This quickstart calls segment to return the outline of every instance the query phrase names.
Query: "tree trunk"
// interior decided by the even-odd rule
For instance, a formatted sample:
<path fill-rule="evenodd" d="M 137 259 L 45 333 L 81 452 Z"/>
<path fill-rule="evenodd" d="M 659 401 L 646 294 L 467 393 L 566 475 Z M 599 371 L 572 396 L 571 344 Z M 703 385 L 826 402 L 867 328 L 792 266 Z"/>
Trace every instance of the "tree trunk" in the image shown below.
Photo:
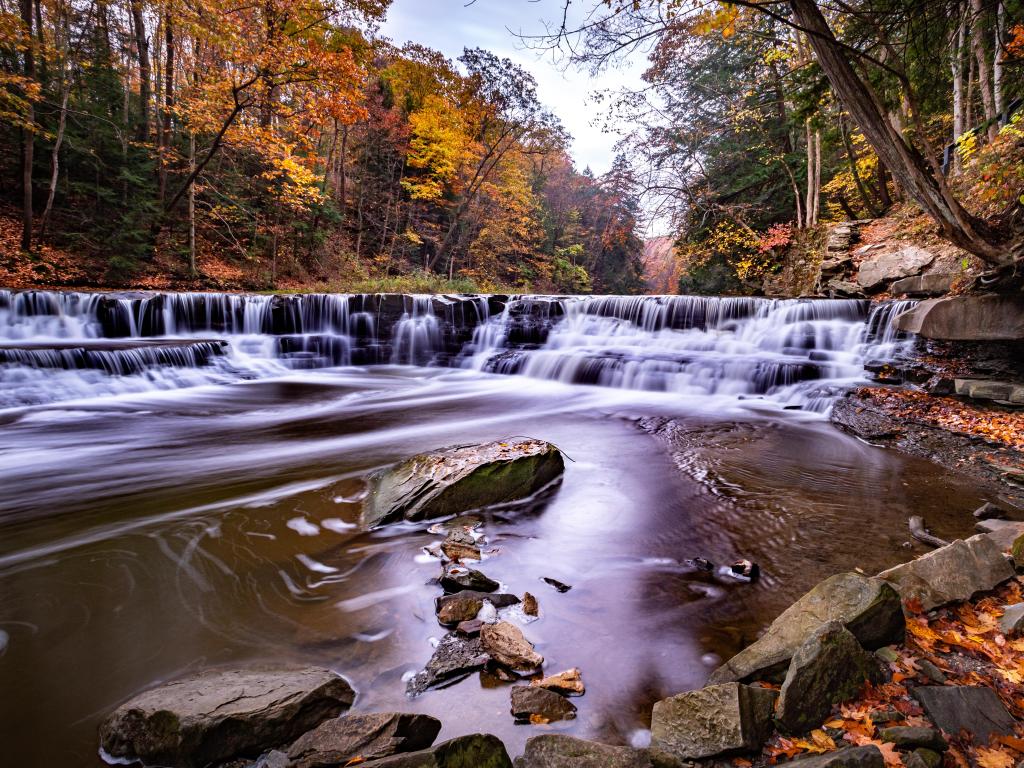
<path fill-rule="evenodd" d="M 985 119 L 989 123 L 987 131 L 990 140 L 995 138 L 998 131 L 995 104 L 992 87 L 992 78 L 985 43 L 985 12 L 982 4 L 983 0 L 971 0 L 972 20 L 971 37 L 972 45 L 978 69 L 978 83 L 981 95 Z"/>
<path fill-rule="evenodd" d="M 161 144 L 164 151 L 161 155 L 159 167 L 159 197 L 162 204 L 165 200 L 167 185 L 167 161 L 165 155 L 169 151 L 172 141 L 172 116 L 174 101 L 175 44 L 172 18 L 169 13 L 164 21 L 166 61 L 164 73 L 164 101 L 162 113 Z"/>
<path fill-rule="evenodd" d="M 953 81 L 953 143 L 956 144 L 962 136 L 966 128 L 964 102 L 964 51 L 966 32 L 966 15 L 961 7 L 961 18 L 958 27 L 953 36 L 951 66 Z M 958 174 L 962 169 L 962 161 L 958 152 L 953 151 L 953 171 Z"/>
<path fill-rule="evenodd" d="M 1002 58 L 1006 21 L 1005 5 L 1002 0 L 998 0 L 997 5 L 993 61 L 993 78 L 994 106 L 998 117 L 1003 114 L 1005 107 L 1003 88 L 1003 79 L 1004 67 Z"/>
<path fill-rule="evenodd" d="M 195 209 L 195 184 L 191 183 L 188 188 L 188 246 L 190 275 L 194 277 L 197 275 L 196 256 L 196 232 Z M 188 168 L 190 176 L 195 173 L 196 165 L 196 146 L 194 133 L 189 132 L 189 145 Z"/>
<path fill-rule="evenodd" d="M 32 186 L 34 154 L 35 123 L 34 105 L 28 98 L 25 119 L 25 127 L 21 129 L 22 145 L 22 224 L 21 249 L 29 252 L 32 248 L 33 230 L 33 190 Z M 28 80 L 35 80 L 34 45 L 32 38 L 33 22 L 33 0 L 20 0 L 20 12 L 26 38 L 26 45 L 24 55 L 24 73 Z"/>
<path fill-rule="evenodd" d="M 146 32 L 141 0 L 131 0 L 130 5 L 133 23 L 139 68 L 140 88 L 139 92 L 140 102 L 140 114 L 135 137 L 141 142 L 149 141 L 150 125 L 149 116 L 151 93 L 150 79 L 151 75 L 151 68 L 149 50 L 149 42 Z"/>
<path fill-rule="evenodd" d="M 809 32 L 808 37 L 819 63 L 837 95 L 879 157 L 897 181 L 938 224 L 944 237 L 992 265 L 1003 266 L 1013 261 L 1004 237 L 986 222 L 970 214 L 951 194 L 943 178 L 935 174 L 922 154 L 905 140 L 885 117 L 880 101 L 869 85 L 858 76 L 814 0 L 788 0 L 796 21 Z"/>
<path fill-rule="evenodd" d="M 843 140 L 850 171 L 865 208 L 871 217 L 878 217 L 880 212 L 869 195 L 865 184 L 861 176 L 857 165 L 858 159 L 849 134 L 845 119 L 840 114 L 840 133 Z"/>
<path fill-rule="evenodd" d="M 46 204 L 41 219 L 40 237 L 44 238 L 54 202 L 56 189 L 59 177 L 59 155 L 65 131 L 67 110 L 71 85 L 70 79 L 66 77 L 62 87 L 62 99 L 54 145 L 51 151 L 51 173 Z"/>

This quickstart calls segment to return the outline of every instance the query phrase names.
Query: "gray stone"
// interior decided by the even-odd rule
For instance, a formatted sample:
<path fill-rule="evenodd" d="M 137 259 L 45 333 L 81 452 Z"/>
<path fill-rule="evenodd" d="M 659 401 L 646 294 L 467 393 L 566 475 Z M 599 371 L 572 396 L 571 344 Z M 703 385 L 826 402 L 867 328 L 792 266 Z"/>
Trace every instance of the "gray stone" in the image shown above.
<path fill-rule="evenodd" d="M 774 691 L 735 683 L 727 683 L 680 694 L 657 702 L 653 707 L 651 733 L 651 748 L 681 760 L 699 759 L 739 750 L 754 751 L 759 749 L 771 731 L 772 712 L 778 694 Z"/>
<path fill-rule="evenodd" d="M 979 521 L 994 520 L 1004 520 L 1007 516 L 1007 511 L 992 502 L 986 502 L 973 512 L 973 516 Z"/>
<path fill-rule="evenodd" d="M 834 279 L 829 281 L 826 286 L 826 292 L 829 296 L 836 297 L 843 297 L 856 298 L 865 296 L 863 290 L 855 283 L 848 281 Z"/>
<path fill-rule="evenodd" d="M 159 686 L 136 696 L 116 709 L 100 726 L 100 744 L 113 757 L 140 760 L 165 766 L 203 766 L 241 756 L 252 756 L 289 742 L 328 719 L 336 717 L 351 706 L 355 695 L 348 683 L 329 670 L 319 668 L 256 667 L 230 670 L 210 670 Z"/>
<path fill-rule="evenodd" d="M 326 721 L 297 739 L 288 750 L 291 768 L 330 768 L 337 765 L 344 765 L 357 756 L 370 760 L 395 754 L 426 749 L 432 745 L 441 728 L 441 721 L 427 715 L 395 713 L 372 713 L 368 714 L 354 714 Z"/>
<path fill-rule="evenodd" d="M 563 458 L 558 449 L 549 443 L 530 439 L 520 439 L 479 445 L 454 447 L 418 455 L 404 462 L 369 476 L 369 492 L 362 509 L 362 524 L 368 528 L 399 519 L 415 521 L 455 514 L 491 505 L 519 500 L 528 497 L 561 475 L 564 470 Z"/>
<path fill-rule="evenodd" d="M 712 674 L 710 682 L 717 683 L 773 677 L 779 680 L 784 673 L 784 666 L 809 636 L 829 622 L 837 621 L 844 625 L 865 648 L 872 650 L 882 646 L 904 641 L 905 624 L 899 594 L 883 580 L 851 572 L 833 576 L 820 583 L 781 614 L 758 640 L 735 656 Z"/>
<path fill-rule="evenodd" d="M 959 540 L 928 553 L 917 559 L 882 572 L 878 577 L 893 584 L 904 600 L 918 599 L 925 611 L 948 603 L 970 599 L 977 592 L 990 590 L 1014 576 L 1014 572 L 998 545 L 984 533 L 965 540 Z"/>
<path fill-rule="evenodd" d="M 1008 520 L 989 519 L 979 521 L 975 526 L 975 530 L 986 534 L 989 539 L 993 541 L 1002 553 L 1011 550 L 1014 542 L 1019 536 L 1024 535 L 1024 523 Z"/>
<path fill-rule="evenodd" d="M 884 768 L 885 764 L 881 751 L 874 745 L 859 747 L 851 747 L 820 755 L 799 758 L 790 762 L 785 763 L 786 768 Z"/>
<path fill-rule="evenodd" d="M 925 748 L 937 752 L 942 752 L 948 750 L 948 744 L 939 731 L 935 729 L 924 727 L 895 726 L 881 729 L 879 733 L 880 740 L 885 743 L 891 743 L 901 750 L 913 750 L 919 748 Z"/>
<path fill-rule="evenodd" d="M 917 748 L 911 755 L 921 760 L 926 768 L 939 768 L 943 761 L 942 755 L 934 750 L 923 748 Z"/>
<path fill-rule="evenodd" d="M 511 688 L 510 696 L 511 702 L 511 713 L 516 720 L 538 723 L 554 722 L 574 718 L 576 714 L 576 708 L 574 704 L 564 697 L 552 691 L 542 688 L 523 685 L 516 685 Z"/>
<path fill-rule="evenodd" d="M 1005 635 L 1015 636 L 1024 631 L 1024 603 L 1020 603 L 1007 606 L 999 622 L 1001 632 Z"/>
<path fill-rule="evenodd" d="M 653 768 L 650 758 L 645 751 L 622 746 L 611 746 L 558 734 L 545 734 L 527 739 L 524 754 L 515 760 L 515 768 Z"/>
<path fill-rule="evenodd" d="M 927 300 L 920 302 L 917 306 L 895 318 L 894 323 L 898 329 L 927 338 L 968 341 L 1008 341 L 1024 339 L 1024 295 L 970 295 Z"/>
<path fill-rule="evenodd" d="M 950 737 L 958 737 L 962 729 L 966 730 L 973 738 L 975 744 L 987 744 L 991 735 L 1013 735 L 1015 720 L 1007 711 L 995 692 L 985 686 L 918 686 L 910 692 L 921 704 L 928 716 L 937 727 Z"/>
<path fill-rule="evenodd" d="M 884 283 L 915 275 L 919 273 L 935 259 L 935 254 L 916 246 L 907 246 L 896 251 L 867 258 L 860 265 L 857 277 L 858 285 L 867 290 L 880 289 Z"/>
<path fill-rule="evenodd" d="M 483 647 L 479 638 L 462 636 L 449 633 L 442 638 L 424 669 L 407 682 L 407 691 L 408 695 L 416 695 L 430 688 L 456 681 L 482 668 L 490 659 Z"/>
<path fill-rule="evenodd" d="M 932 273 L 928 274 L 905 278 L 895 281 L 891 287 L 891 291 L 894 296 L 905 295 L 914 297 L 921 296 L 936 296 L 943 295 L 949 292 L 955 279 L 956 275 L 945 273 Z"/>
<path fill-rule="evenodd" d="M 504 745 L 496 736 L 484 734 L 473 734 L 452 739 L 425 750 L 386 757 L 359 764 L 359 768 L 512 768 L 512 764 Z"/>
<path fill-rule="evenodd" d="M 486 625 L 481 629 L 480 641 L 483 648 L 496 662 L 514 670 L 532 671 L 539 668 L 543 663 L 543 657 L 534 650 L 533 646 L 525 637 L 520 629 L 509 622 L 503 621 Z"/>
<path fill-rule="evenodd" d="M 946 675 L 933 663 L 927 659 L 921 658 L 916 661 L 916 665 L 922 674 L 934 683 L 942 685 L 947 682 Z"/>
<path fill-rule="evenodd" d="M 478 561 L 482 559 L 481 549 L 475 537 L 467 530 L 450 530 L 440 547 L 443 557 L 457 565 L 467 560 Z"/>
<path fill-rule="evenodd" d="M 469 590 L 488 593 L 493 592 L 500 588 L 500 584 L 479 571 L 462 565 L 452 564 L 446 567 L 440 580 L 441 587 L 448 593 L 454 593 L 464 590 Z"/>
<path fill-rule="evenodd" d="M 852 259 L 848 254 L 842 254 L 822 261 L 820 268 L 821 275 L 829 275 L 843 272 L 854 265 Z"/>
<path fill-rule="evenodd" d="M 470 621 L 476 617 L 483 605 L 484 601 L 490 602 L 496 608 L 505 608 L 520 602 L 519 598 L 514 595 L 501 593 L 496 594 L 477 592 L 470 590 L 464 590 L 453 594 L 435 598 L 435 608 L 439 622 L 444 625 L 455 625 L 461 622 Z"/>
<path fill-rule="evenodd" d="M 867 681 L 880 682 L 881 672 L 878 662 L 860 646 L 855 637 L 838 622 L 831 622 L 811 636 L 793 655 L 785 681 L 782 686 L 775 717 L 782 727 L 792 733 L 803 733 L 820 726 L 830 713 L 833 705 L 851 700 L 857 696 Z"/>
<path fill-rule="evenodd" d="M 1009 402 L 1013 394 L 1015 385 L 1011 383 L 984 379 L 954 379 L 955 394 L 979 400 L 988 400 Z"/>

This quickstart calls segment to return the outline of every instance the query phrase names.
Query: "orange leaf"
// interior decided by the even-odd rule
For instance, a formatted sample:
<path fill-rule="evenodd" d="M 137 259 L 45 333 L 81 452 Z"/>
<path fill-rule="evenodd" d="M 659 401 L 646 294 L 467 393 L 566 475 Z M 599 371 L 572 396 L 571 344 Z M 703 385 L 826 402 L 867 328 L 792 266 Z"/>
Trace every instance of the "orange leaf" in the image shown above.
<path fill-rule="evenodd" d="M 1016 761 L 1012 756 L 1002 750 L 982 747 L 977 747 L 977 762 L 980 768 L 1011 768 L 1015 765 Z"/>

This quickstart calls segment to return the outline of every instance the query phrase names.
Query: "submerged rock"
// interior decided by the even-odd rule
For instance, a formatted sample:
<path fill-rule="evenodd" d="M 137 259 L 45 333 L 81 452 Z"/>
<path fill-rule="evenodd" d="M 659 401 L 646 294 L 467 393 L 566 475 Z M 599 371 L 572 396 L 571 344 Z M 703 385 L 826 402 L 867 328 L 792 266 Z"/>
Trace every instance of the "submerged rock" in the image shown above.
<path fill-rule="evenodd" d="M 572 586 L 549 577 L 542 577 L 542 581 L 543 581 L 554 588 L 560 593 L 565 593 L 571 590 Z"/>
<path fill-rule="evenodd" d="M 512 768 L 512 763 L 503 744 L 497 737 L 487 734 L 473 734 L 452 739 L 427 749 L 373 760 L 358 764 L 361 768 Z"/>
<path fill-rule="evenodd" d="M 498 609 L 508 607 L 520 602 L 519 598 L 514 595 L 501 593 L 488 593 L 464 590 L 457 593 L 436 598 L 435 605 L 438 621 L 444 625 L 454 625 L 475 619 L 486 601 Z"/>
<path fill-rule="evenodd" d="M 710 679 L 711 683 L 773 678 L 780 680 L 785 673 L 785 667 L 796 651 L 809 637 L 829 622 L 836 621 L 845 626 L 864 647 L 872 650 L 888 644 L 903 642 L 905 631 L 905 622 L 899 595 L 893 587 L 881 579 L 850 572 L 833 576 L 817 585 L 781 614 L 761 637 L 714 672 Z"/>
<path fill-rule="evenodd" d="M 362 523 L 367 528 L 401 519 L 414 521 L 456 514 L 490 505 L 514 501 L 528 497 L 561 475 L 564 470 L 564 462 L 559 449 L 547 442 L 529 439 L 521 439 L 480 445 L 454 447 L 418 455 L 393 467 L 373 474 L 369 479 L 369 492 L 362 509 Z"/>
<path fill-rule="evenodd" d="M 651 760 L 645 751 L 628 747 L 606 745 L 559 734 L 545 734 L 527 739 L 524 754 L 515 760 L 515 768 L 652 768 Z"/>
<path fill-rule="evenodd" d="M 959 540 L 928 553 L 917 559 L 882 572 L 878 577 L 893 584 L 904 600 L 918 600 L 925 611 L 950 602 L 969 600 L 976 592 L 988 591 L 1014 576 L 1014 571 L 996 543 L 987 534 L 979 534 L 964 541 Z"/>
<path fill-rule="evenodd" d="M 343 765 L 358 757 L 368 760 L 429 748 L 441 730 L 441 721 L 427 715 L 396 713 L 356 714 L 327 720 L 295 741 L 288 750 L 287 756 L 290 761 L 290 768 L 330 768 L 337 765 Z"/>
<path fill-rule="evenodd" d="M 530 681 L 531 686 L 544 688 L 566 696 L 581 696 L 585 694 L 585 688 L 580 671 L 577 667 L 540 679 Z"/>
<path fill-rule="evenodd" d="M 203 766 L 241 756 L 252 756 L 289 742 L 328 719 L 336 717 L 351 706 L 355 695 L 348 683 L 329 670 L 314 667 L 302 668 L 275 667 L 234 670 L 210 670 L 163 685 L 138 695 L 119 707 L 100 726 L 100 746 L 111 756 L 167 766 Z"/>
<path fill-rule="evenodd" d="M 678 760 L 696 760 L 739 750 L 754 751 L 759 749 L 771 731 L 772 714 L 777 695 L 775 691 L 734 683 L 726 683 L 688 692 L 657 702 L 653 707 L 651 733 L 651 751 L 663 752 Z"/>
<path fill-rule="evenodd" d="M 918 686 L 910 692 L 918 700 L 933 723 L 945 733 L 952 737 L 957 737 L 963 729 L 971 734 L 975 743 L 986 745 L 992 735 L 1013 735 L 1016 720 L 1007 712 L 999 697 L 992 689 L 982 686 Z"/>
<path fill-rule="evenodd" d="M 488 624 L 481 629 L 480 638 L 483 649 L 497 662 L 513 670 L 531 671 L 539 668 L 543 663 L 543 657 L 535 651 L 533 646 L 525 637 L 520 629 L 509 622 L 503 621 L 494 624 Z"/>
<path fill-rule="evenodd" d="M 411 678 L 407 683 L 407 695 L 417 695 L 431 688 L 455 682 L 482 668 L 489 660 L 489 656 L 483 648 L 478 637 L 466 637 L 455 634 L 448 634 L 440 640 L 431 658 L 423 670 Z"/>
<path fill-rule="evenodd" d="M 876 660 L 860 646 L 855 637 L 838 622 L 832 622 L 810 637 L 794 654 L 785 680 L 781 688 L 776 717 L 782 727 L 792 733 L 803 733 L 820 726 L 830 713 L 832 705 L 854 699 L 867 681 L 881 682 L 881 670 Z"/>
<path fill-rule="evenodd" d="M 531 593 L 527 592 L 524 594 L 522 606 L 525 614 L 532 617 L 536 617 L 539 616 L 539 606 L 536 598 Z"/>
<path fill-rule="evenodd" d="M 575 718 L 576 713 L 576 707 L 564 697 L 552 691 L 532 686 L 517 685 L 511 688 L 511 711 L 516 721 L 527 721 L 535 723 L 546 723 Z"/>

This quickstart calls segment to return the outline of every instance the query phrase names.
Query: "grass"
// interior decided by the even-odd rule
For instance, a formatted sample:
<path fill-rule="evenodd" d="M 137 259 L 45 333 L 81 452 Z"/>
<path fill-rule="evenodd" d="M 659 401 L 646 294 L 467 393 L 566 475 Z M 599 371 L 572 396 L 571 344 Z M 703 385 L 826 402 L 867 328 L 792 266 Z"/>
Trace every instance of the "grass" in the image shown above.
<path fill-rule="evenodd" d="M 440 275 L 418 271 L 409 274 L 375 278 L 369 277 L 362 277 L 352 281 L 334 281 L 312 285 L 295 292 L 310 293 L 320 292 L 331 293 L 394 293 L 411 294 L 508 293 L 518 292 L 507 288 L 489 286 L 485 288 L 467 277 L 449 280 Z"/>

